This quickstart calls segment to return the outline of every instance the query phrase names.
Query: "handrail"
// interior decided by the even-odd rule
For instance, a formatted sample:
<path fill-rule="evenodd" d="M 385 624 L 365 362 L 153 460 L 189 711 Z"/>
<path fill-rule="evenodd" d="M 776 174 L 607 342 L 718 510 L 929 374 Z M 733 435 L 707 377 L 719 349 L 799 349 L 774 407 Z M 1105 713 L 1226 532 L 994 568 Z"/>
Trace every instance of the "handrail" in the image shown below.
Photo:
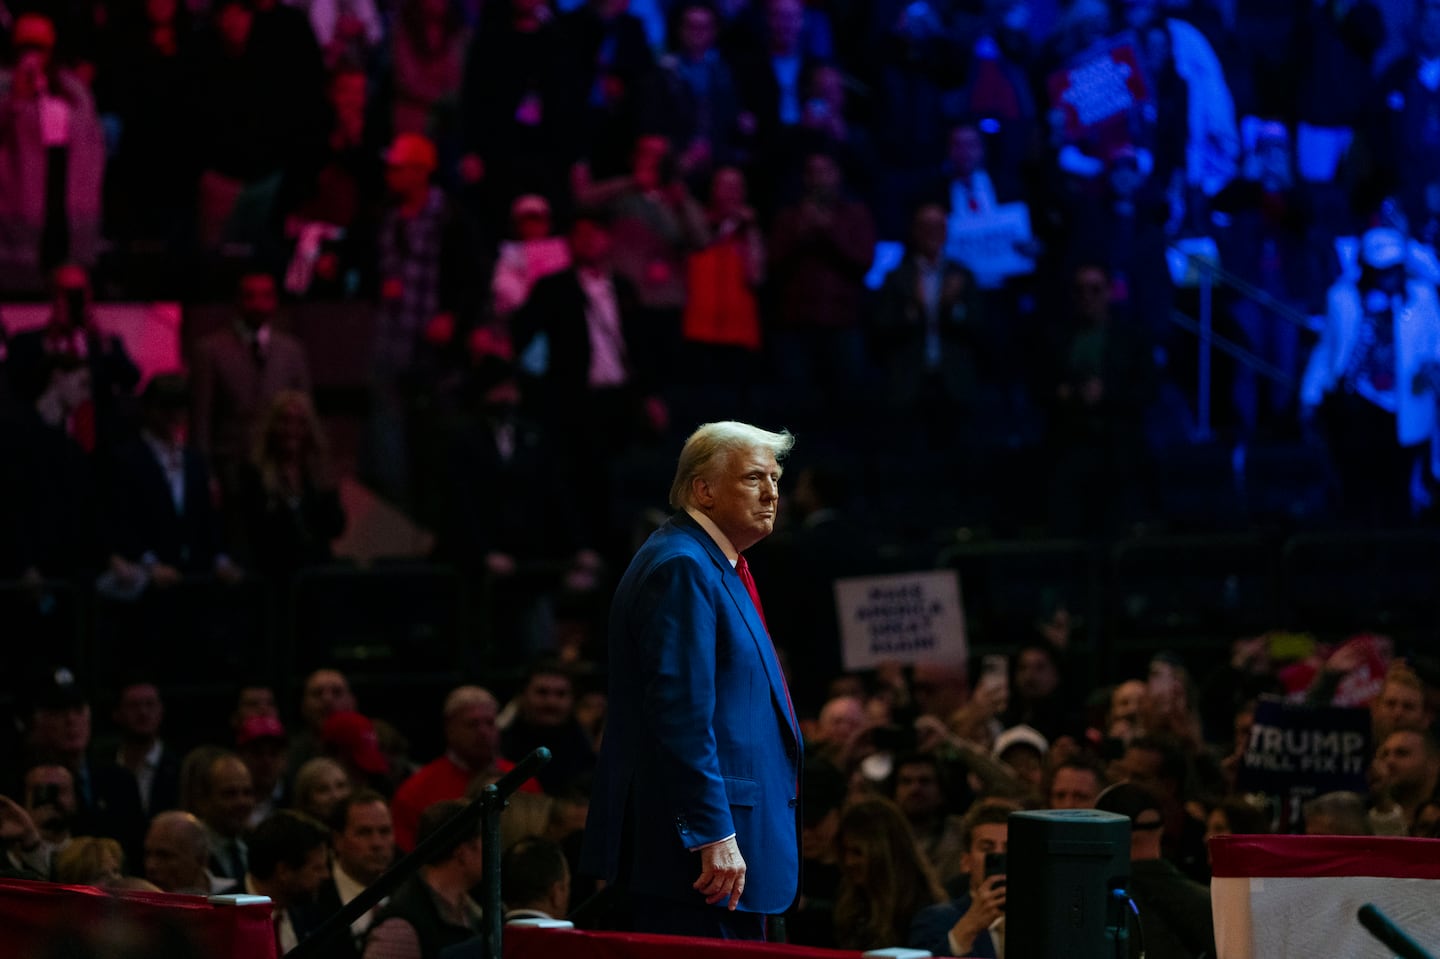
<path fill-rule="evenodd" d="M 287 959 L 300 959 L 321 954 L 326 942 L 374 907 L 400 883 L 414 874 L 437 853 L 473 831 L 478 818 L 481 822 L 484 866 L 482 915 L 484 924 L 485 954 L 489 959 L 500 959 L 503 922 L 500 885 L 500 817 L 508 798 L 551 760 L 551 750 L 541 747 L 533 751 L 496 782 L 487 785 L 479 796 L 397 862 L 379 878 L 321 924 L 314 932 L 287 954 Z"/>
<path fill-rule="evenodd" d="M 1195 253 L 1187 252 L 1171 246 L 1170 251 L 1186 258 L 1189 264 L 1199 270 L 1209 273 L 1215 280 L 1274 312 L 1282 318 L 1295 325 L 1317 333 L 1310 316 L 1277 298 L 1272 294 L 1244 279 L 1212 260 Z"/>
<path fill-rule="evenodd" d="M 1284 386 L 1291 387 L 1295 386 L 1295 379 L 1291 376 L 1234 341 L 1211 332 L 1208 337 L 1211 344 L 1225 354 L 1250 367 L 1260 374 Z M 1169 318 L 1172 323 L 1198 336 L 1202 335 L 1202 325 L 1179 310 L 1173 310 Z"/>

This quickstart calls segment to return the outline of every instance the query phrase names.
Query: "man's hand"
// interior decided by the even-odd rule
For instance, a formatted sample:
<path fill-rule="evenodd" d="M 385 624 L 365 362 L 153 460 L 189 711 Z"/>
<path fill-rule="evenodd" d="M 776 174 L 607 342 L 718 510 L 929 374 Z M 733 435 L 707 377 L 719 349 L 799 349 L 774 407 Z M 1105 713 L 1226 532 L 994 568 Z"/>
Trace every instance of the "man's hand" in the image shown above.
<path fill-rule="evenodd" d="M 961 952 L 969 954 L 976 938 L 1003 914 L 1006 900 L 1005 875 L 994 875 L 986 879 L 972 900 L 969 910 L 959 919 L 951 931 Z"/>
<path fill-rule="evenodd" d="M 0 795 L 0 846 L 8 847 L 13 845 L 24 851 L 30 851 L 41 842 L 41 836 L 34 822 L 25 809 L 6 796 Z"/>
<path fill-rule="evenodd" d="M 744 888 L 746 865 L 739 852 L 737 840 L 733 837 L 700 850 L 703 872 L 692 887 L 706 897 L 707 904 L 713 905 L 728 898 L 727 908 L 732 911 L 736 909 Z"/>

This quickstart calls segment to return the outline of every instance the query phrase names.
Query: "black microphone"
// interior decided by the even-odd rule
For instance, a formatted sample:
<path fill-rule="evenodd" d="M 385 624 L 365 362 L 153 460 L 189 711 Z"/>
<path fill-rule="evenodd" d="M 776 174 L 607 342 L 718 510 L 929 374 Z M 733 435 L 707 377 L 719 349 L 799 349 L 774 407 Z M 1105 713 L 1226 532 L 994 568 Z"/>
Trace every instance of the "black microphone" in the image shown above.
<path fill-rule="evenodd" d="M 1432 955 L 1417 943 L 1373 904 L 1367 903 L 1358 910 L 1358 920 L 1367 931 L 1401 959 L 1435 959 Z"/>

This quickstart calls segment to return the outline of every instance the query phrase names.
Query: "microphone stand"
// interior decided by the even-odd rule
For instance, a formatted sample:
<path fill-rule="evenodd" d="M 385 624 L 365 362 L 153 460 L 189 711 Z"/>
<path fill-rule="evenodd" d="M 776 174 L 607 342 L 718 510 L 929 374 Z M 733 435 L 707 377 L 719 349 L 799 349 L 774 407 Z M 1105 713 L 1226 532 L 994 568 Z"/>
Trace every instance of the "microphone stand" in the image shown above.
<path fill-rule="evenodd" d="M 550 761 L 551 753 L 546 747 L 540 747 L 530 753 L 512 770 L 496 782 L 486 786 L 478 797 L 397 862 L 378 879 L 332 915 L 294 949 L 286 954 L 287 959 L 312 959 L 325 955 L 324 948 L 333 937 L 371 909 L 438 852 L 474 834 L 476 822 L 480 820 L 483 843 L 484 874 L 482 888 L 485 953 L 487 959 L 500 959 L 503 922 L 500 879 L 500 817 L 508 798 Z"/>

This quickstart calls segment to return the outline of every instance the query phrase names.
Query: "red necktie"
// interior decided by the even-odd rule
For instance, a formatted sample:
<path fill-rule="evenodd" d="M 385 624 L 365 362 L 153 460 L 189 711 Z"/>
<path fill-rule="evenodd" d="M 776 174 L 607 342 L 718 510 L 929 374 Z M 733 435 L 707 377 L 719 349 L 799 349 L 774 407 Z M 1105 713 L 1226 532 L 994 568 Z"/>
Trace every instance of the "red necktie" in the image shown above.
<path fill-rule="evenodd" d="M 748 592 L 757 613 L 760 617 L 768 635 L 768 623 L 766 623 L 763 608 L 755 581 L 750 571 L 747 560 L 743 555 L 738 555 L 736 569 Z"/>
<path fill-rule="evenodd" d="M 736 569 L 745 586 L 757 613 L 761 620 L 769 637 L 768 625 L 765 621 L 765 617 L 755 581 L 750 571 L 747 560 L 742 554 L 737 557 Z M 792 725 L 795 721 L 795 713 L 785 677 L 782 670 L 780 676 L 780 683 L 785 692 L 787 708 Z M 772 637 L 772 649 L 778 669 L 780 663 L 778 652 L 774 646 Z"/>

